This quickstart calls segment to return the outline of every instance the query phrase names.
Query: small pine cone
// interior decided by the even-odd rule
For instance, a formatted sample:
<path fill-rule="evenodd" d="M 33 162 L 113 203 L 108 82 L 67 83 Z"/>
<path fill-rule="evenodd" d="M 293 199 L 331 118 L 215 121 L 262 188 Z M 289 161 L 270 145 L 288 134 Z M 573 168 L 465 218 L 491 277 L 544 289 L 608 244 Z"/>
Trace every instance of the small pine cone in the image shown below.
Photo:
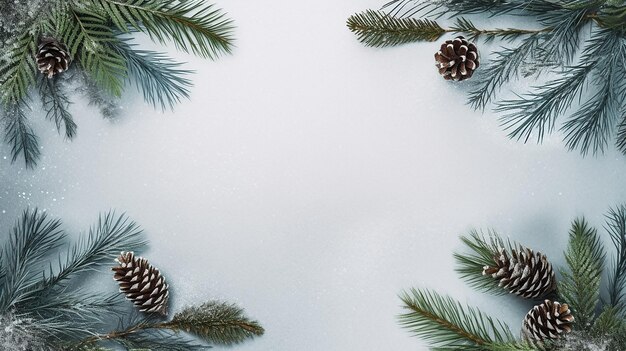
<path fill-rule="evenodd" d="M 469 43 L 464 37 L 460 36 L 452 40 L 446 40 L 441 46 L 440 50 L 435 54 L 436 66 L 439 70 L 439 73 L 447 80 L 461 81 L 470 78 L 479 66 L 479 58 L 477 48 L 474 43 Z"/>
<path fill-rule="evenodd" d="M 499 286 L 512 293 L 525 298 L 537 298 L 542 297 L 552 292 L 556 289 L 556 278 L 552 266 L 545 255 L 539 252 L 535 253 L 530 249 L 521 247 L 508 251 L 502 248 L 493 257 L 494 265 L 483 267 L 483 275 L 489 275 L 499 281 Z"/>
<path fill-rule="evenodd" d="M 70 55 L 67 46 L 52 38 L 44 38 L 40 42 L 36 56 L 36 62 L 40 72 L 50 78 L 59 73 L 61 73 L 67 70 L 71 61 Z"/>
<path fill-rule="evenodd" d="M 523 321 L 522 328 L 522 335 L 523 339 L 535 345 L 541 345 L 543 341 L 555 340 L 572 331 L 572 325 L 574 321 L 574 317 L 571 313 L 568 305 L 546 299 L 543 303 L 535 306 L 528 312 Z"/>
<path fill-rule="evenodd" d="M 139 257 L 135 257 L 133 252 L 123 252 L 116 260 L 120 265 L 113 268 L 114 273 L 114 279 L 120 284 L 120 292 L 124 293 L 127 299 L 133 302 L 141 312 L 167 314 L 167 308 L 169 296 L 168 286 L 158 269 L 149 264 L 145 258 Z"/>

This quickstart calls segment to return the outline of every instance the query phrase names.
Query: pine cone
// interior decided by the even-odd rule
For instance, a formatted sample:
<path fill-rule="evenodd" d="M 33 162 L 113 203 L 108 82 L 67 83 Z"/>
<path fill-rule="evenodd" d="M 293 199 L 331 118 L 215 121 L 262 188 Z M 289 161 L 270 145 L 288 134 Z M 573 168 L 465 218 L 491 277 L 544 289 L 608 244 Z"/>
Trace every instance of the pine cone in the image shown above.
<path fill-rule="evenodd" d="M 67 46 L 52 38 L 45 38 L 40 42 L 36 56 L 36 62 L 40 72 L 50 78 L 59 73 L 61 73 L 67 70 L 70 64 L 71 60 Z"/>
<path fill-rule="evenodd" d="M 120 265 L 113 268 L 114 273 L 114 279 L 120 284 L 120 292 L 124 293 L 127 299 L 131 301 L 138 307 L 141 312 L 167 314 L 167 308 L 169 296 L 168 286 L 158 269 L 149 264 L 145 258 L 139 257 L 135 257 L 133 252 L 123 252 L 116 260 Z"/>
<path fill-rule="evenodd" d="M 469 43 L 464 37 L 460 36 L 453 40 L 447 40 L 441 46 L 440 50 L 435 54 L 436 66 L 439 70 L 439 73 L 447 80 L 461 81 L 470 78 L 479 66 L 479 58 L 477 48 L 474 43 Z"/>
<path fill-rule="evenodd" d="M 538 252 L 534 254 L 532 250 L 520 246 L 518 249 L 511 249 L 510 254 L 503 247 L 493 256 L 494 266 L 485 266 L 483 269 L 483 275 L 490 275 L 495 279 L 499 281 L 499 285 L 509 292 L 525 298 L 535 298 L 542 297 L 550 293 L 556 289 L 556 278 L 552 266 L 545 255 Z"/>
<path fill-rule="evenodd" d="M 555 301 L 545 300 L 542 304 L 534 306 L 527 314 L 524 319 L 522 327 L 522 337 L 527 341 L 533 344 L 540 344 L 544 341 L 549 340 L 555 340 L 567 333 L 571 332 L 574 319 L 567 304 L 562 304 Z"/>

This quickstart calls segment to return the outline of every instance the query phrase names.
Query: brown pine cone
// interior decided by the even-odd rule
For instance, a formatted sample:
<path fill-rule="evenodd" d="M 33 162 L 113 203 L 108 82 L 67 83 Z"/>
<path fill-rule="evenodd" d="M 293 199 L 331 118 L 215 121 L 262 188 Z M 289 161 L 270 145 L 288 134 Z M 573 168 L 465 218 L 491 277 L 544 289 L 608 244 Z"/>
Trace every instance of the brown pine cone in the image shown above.
<path fill-rule="evenodd" d="M 490 275 L 495 279 L 499 281 L 499 286 L 512 293 L 525 298 L 537 298 L 545 296 L 556 289 L 556 278 L 552 266 L 545 255 L 539 252 L 535 253 L 530 249 L 519 246 L 519 248 L 510 250 L 510 253 L 503 248 L 493 256 L 494 264 L 483 268 L 483 275 Z"/>
<path fill-rule="evenodd" d="M 555 340 L 570 332 L 571 332 L 574 319 L 567 304 L 562 304 L 555 301 L 545 300 L 542 304 L 534 306 L 527 314 L 524 319 L 522 327 L 522 337 L 527 341 L 533 344 L 540 344 L 544 341 L 551 340 Z"/>
<path fill-rule="evenodd" d="M 133 252 L 123 252 L 116 260 L 120 265 L 113 268 L 114 273 L 114 279 L 120 284 L 120 292 L 124 293 L 127 299 L 133 302 L 136 307 L 142 312 L 151 313 L 159 313 L 163 315 L 167 315 L 167 311 L 169 295 L 168 286 L 158 269 L 149 264 L 145 258 L 139 257 L 135 257 Z"/>
<path fill-rule="evenodd" d="M 436 65 L 444 79 L 449 80 L 461 81 L 470 78 L 479 66 L 479 58 L 477 49 L 474 43 L 469 43 L 464 37 L 460 36 L 452 40 L 446 40 L 441 46 L 440 50 L 435 55 Z"/>
<path fill-rule="evenodd" d="M 67 70 L 71 61 L 69 51 L 66 45 L 61 43 L 53 38 L 43 38 L 39 44 L 36 56 L 36 62 L 40 72 L 50 78 L 59 73 L 61 73 Z"/>

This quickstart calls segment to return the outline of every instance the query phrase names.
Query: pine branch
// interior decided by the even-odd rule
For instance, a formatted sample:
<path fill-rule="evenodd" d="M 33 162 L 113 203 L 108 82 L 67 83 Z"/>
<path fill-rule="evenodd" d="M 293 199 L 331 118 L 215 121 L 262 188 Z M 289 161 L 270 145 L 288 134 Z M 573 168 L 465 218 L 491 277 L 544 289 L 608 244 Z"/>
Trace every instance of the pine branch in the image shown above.
<path fill-rule="evenodd" d="M 244 341 L 264 334 L 264 330 L 259 323 L 244 316 L 244 311 L 240 308 L 234 305 L 221 302 L 210 301 L 197 307 L 189 307 L 176 314 L 172 320 L 161 326 L 175 331 L 185 331 L 197 336 L 204 340 L 213 344 L 222 345 L 230 345 L 240 343 Z"/>
<path fill-rule="evenodd" d="M 401 296 L 404 306 L 408 311 L 400 316 L 400 324 L 411 331 L 416 335 L 428 342 L 432 347 L 442 349 L 453 349 L 457 348 L 469 349 L 473 347 L 483 347 L 490 344 L 514 342 L 515 339 L 507 326 L 475 309 L 464 307 L 449 297 L 445 297 L 431 291 L 413 289 L 409 292 L 405 292 Z"/>
<path fill-rule="evenodd" d="M 57 76 L 49 79 L 42 75 L 39 81 L 39 91 L 42 101 L 44 109 L 47 110 L 46 117 L 50 120 L 54 121 L 59 134 L 64 129 L 64 133 L 66 138 L 71 140 L 76 134 L 77 125 L 73 120 L 72 116 L 68 109 L 70 104 L 69 97 L 63 92 L 59 86 L 59 82 Z"/>
<path fill-rule="evenodd" d="M 39 271 L 36 266 L 41 265 L 41 260 L 59 247 L 65 235 L 60 229 L 60 221 L 48 219 L 47 214 L 35 210 L 25 210 L 22 217 L 14 227 L 7 242 L 4 246 L 3 257 L 4 271 L 6 275 L 0 288 L 0 312 L 3 313 L 17 304 L 26 302 L 24 294 L 38 281 Z"/>
<path fill-rule="evenodd" d="M 460 274 L 461 278 L 467 282 L 469 286 L 479 291 L 499 295 L 503 295 L 507 292 L 499 286 L 499 281 L 488 275 L 483 274 L 484 267 L 494 265 L 494 255 L 498 255 L 500 248 L 511 248 L 511 243 L 505 243 L 495 231 L 488 231 L 488 239 L 485 235 L 472 229 L 468 236 L 461 236 L 461 241 L 470 249 L 470 253 L 454 253 L 454 257 L 457 262 L 456 272 Z"/>
<path fill-rule="evenodd" d="M 576 326 L 584 330 L 591 328 L 595 315 L 595 310 L 600 301 L 600 295 L 599 291 L 605 253 L 601 242 L 595 229 L 589 226 L 585 219 L 576 219 L 572 225 L 569 236 L 569 241 L 565 257 L 569 270 L 561 270 L 562 278 L 559 283 L 559 293 L 568 304 L 576 317 Z"/>
<path fill-rule="evenodd" d="M 232 32 L 234 28 L 231 20 L 227 19 L 220 9 L 215 9 L 213 5 L 202 5 L 195 1 L 174 1 L 170 2 L 147 0 L 124 1 L 116 0 L 88 0 L 105 11 L 119 30 L 126 32 L 132 28 L 147 33 L 152 39 L 161 43 L 172 41 L 180 50 L 211 59 L 216 59 L 220 54 L 231 53 L 233 39 Z"/>
<path fill-rule="evenodd" d="M 350 30 L 357 35 L 359 41 L 367 46 L 382 47 L 393 46 L 412 42 L 423 41 L 434 41 L 440 38 L 446 31 L 437 22 L 426 19 L 400 18 L 396 18 L 377 11 L 368 10 L 362 13 L 351 16 L 348 20 L 347 25 Z"/>
<path fill-rule="evenodd" d="M 68 251 L 65 262 L 59 262 L 59 267 L 55 272 L 51 267 L 49 272 L 32 291 L 25 295 L 29 297 L 30 305 L 21 307 L 37 309 L 40 304 L 45 303 L 53 288 L 57 288 L 56 294 L 63 294 L 65 287 L 63 283 L 85 272 L 95 270 L 109 263 L 122 251 L 128 250 L 132 251 L 141 249 L 147 242 L 142 237 L 142 231 L 137 224 L 123 214 L 118 216 L 112 211 L 99 217 L 97 225 L 91 228 L 87 236 L 82 238 Z"/>
<path fill-rule="evenodd" d="M 608 282 L 609 304 L 622 314 L 626 308 L 624 301 L 624 297 L 626 285 L 626 205 L 622 205 L 610 210 L 607 216 L 607 224 L 605 228 L 610 235 L 611 239 L 616 250 L 616 254 L 613 261 L 609 275 Z"/>
<path fill-rule="evenodd" d="M 468 102 L 474 109 L 483 110 L 491 101 L 495 99 L 496 95 L 500 90 L 503 85 L 518 77 L 521 67 L 537 47 L 543 35 L 541 34 L 536 34 L 525 38 L 519 46 L 515 48 L 504 48 L 499 52 L 494 53 L 495 57 L 488 62 L 489 70 L 482 72 L 479 76 L 479 80 L 476 89 L 469 93 Z"/>
<path fill-rule="evenodd" d="M 623 108 L 621 112 L 622 118 L 621 123 L 618 125 L 617 130 L 616 146 L 618 150 L 625 154 L 626 154 L 626 113 Z"/>
<path fill-rule="evenodd" d="M 562 129 L 565 133 L 565 140 L 570 150 L 579 148 L 584 156 L 590 149 L 594 153 L 603 152 L 611 137 L 618 119 L 623 101 L 626 97 L 625 84 L 619 76 L 626 73 L 623 64 L 626 60 L 626 44 L 619 34 L 612 32 L 607 34 L 607 42 L 603 45 L 608 45 L 606 56 L 599 58 L 594 70 L 595 76 L 593 82 L 597 90 L 593 96 L 585 103 L 564 124 Z"/>
<path fill-rule="evenodd" d="M 34 168 L 40 156 L 38 139 L 31 127 L 27 123 L 27 117 L 24 110 L 28 106 L 23 102 L 13 103 L 5 107 L 3 119 L 5 126 L 5 140 L 11 147 L 12 162 L 15 162 L 22 154 L 27 168 Z"/>
<path fill-rule="evenodd" d="M 620 331 L 624 324 L 624 321 L 618 312 L 615 307 L 609 306 L 605 306 L 602 311 L 596 319 L 590 332 L 592 336 L 597 337 L 603 337 L 607 335 L 611 335 L 616 333 Z"/>
<path fill-rule="evenodd" d="M 525 35 L 531 35 L 539 33 L 549 32 L 553 30 L 550 26 L 545 28 L 535 30 L 511 28 L 502 29 L 498 28 L 494 29 L 478 29 L 470 20 L 463 17 L 458 17 L 453 25 L 450 29 L 446 29 L 447 32 L 453 32 L 468 35 L 467 39 L 471 41 L 475 41 L 482 38 L 487 42 L 490 42 L 497 38 L 504 40 L 511 41 Z"/>
<path fill-rule="evenodd" d="M 189 87 L 193 85 L 190 80 L 184 77 L 187 74 L 191 73 L 191 71 L 179 69 L 180 64 L 173 62 L 168 58 L 157 52 L 141 50 L 136 50 L 130 45 L 126 43 L 120 43 L 113 48 L 126 60 L 129 77 L 135 85 L 139 91 L 143 92 L 144 99 L 155 107 L 159 107 L 164 110 L 168 107 L 171 109 L 180 99 L 189 97 Z"/>
<path fill-rule="evenodd" d="M 197 336 L 203 340 L 218 345 L 230 345 L 240 343 L 246 340 L 263 334 L 264 330 L 258 322 L 249 319 L 243 315 L 243 310 L 233 305 L 220 302 L 208 302 L 197 307 L 190 307 L 176 314 L 170 322 L 163 322 L 150 318 L 143 318 L 131 321 L 119 329 L 106 334 L 95 335 L 84 340 L 78 344 L 77 348 L 94 345 L 102 341 L 113 341 L 125 346 L 158 350 L 181 350 L 202 349 L 206 347 L 190 343 L 179 337 L 169 339 L 183 331 Z"/>

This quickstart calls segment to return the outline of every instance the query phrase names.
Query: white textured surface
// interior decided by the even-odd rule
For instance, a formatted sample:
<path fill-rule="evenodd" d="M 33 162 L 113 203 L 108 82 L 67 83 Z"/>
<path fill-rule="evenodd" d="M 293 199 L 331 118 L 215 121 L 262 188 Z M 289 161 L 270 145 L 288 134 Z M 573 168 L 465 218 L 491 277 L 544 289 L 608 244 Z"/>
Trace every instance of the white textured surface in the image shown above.
<path fill-rule="evenodd" d="M 528 306 L 505 298 L 489 298 L 466 289 L 453 272 L 452 251 L 459 247 L 458 235 L 473 227 L 493 227 L 545 252 L 560 261 L 570 219 L 584 213 L 599 227 L 607 207 L 626 200 L 626 160 L 616 153 L 588 159 L 566 151 L 557 135 L 540 145 L 509 142 L 490 112 L 482 116 L 464 105 L 465 87 L 449 84 L 438 77 L 431 58 L 437 44 L 421 44 L 382 50 L 363 48 L 344 25 L 349 14 L 382 4 L 374 0 L 267 1 L 261 2 L 222 0 L 218 3 L 236 19 L 238 42 L 234 55 L 214 63 L 175 54 L 197 72 L 191 101 L 178 105 L 174 113 L 156 113 L 136 96 L 119 123 L 113 125 L 99 118 L 94 110 L 76 105 L 75 117 L 79 125 L 78 139 L 68 144 L 54 134 L 51 123 L 36 122 L 41 133 L 44 157 L 38 170 L 25 172 L 5 159 L 0 161 L 0 223 L 4 229 L 26 205 L 41 207 L 62 218 L 70 229 L 88 228 L 99 212 L 112 208 L 125 211 L 144 227 L 152 243 L 146 255 L 166 273 L 175 291 L 175 307 L 209 298 L 223 298 L 240 303 L 267 328 L 267 335 L 237 350 L 422 350 L 420 342 L 398 327 L 395 318 L 400 311 L 397 293 L 412 286 L 435 288 L 499 316 L 516 328 Z M 8 148 L 1 146 L 0 156 L 8 155 Z"/>

